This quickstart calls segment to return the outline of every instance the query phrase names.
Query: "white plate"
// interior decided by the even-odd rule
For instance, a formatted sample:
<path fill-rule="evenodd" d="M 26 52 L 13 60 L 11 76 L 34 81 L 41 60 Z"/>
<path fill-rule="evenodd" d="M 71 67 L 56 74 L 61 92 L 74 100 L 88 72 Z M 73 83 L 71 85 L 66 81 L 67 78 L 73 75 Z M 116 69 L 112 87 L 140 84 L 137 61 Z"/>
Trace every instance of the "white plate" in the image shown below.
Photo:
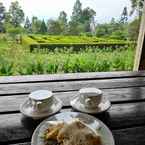
<path fill-rule="evenodd" d="M 69 122 L 70 121 L 75 118 L 78 118 L 86 124 L 95 131 L 96 129 L 101 136 L 101 140 L 102 138 L 103 145 L 115 145 L 113 136 L 111 132 L 107 126 L 101 121 L 92 116 L 91 116 L 87 114 L 76 112 L 63 112 L 50 117 L 42 122 L 36 129 L 33 134 L 31 142 L 31 145 L 44 145 L 44 142 L 42 138 L 43 135 L 45 130 L 51 125 L 52 125 L 52 122 L 57 121 Z"/>

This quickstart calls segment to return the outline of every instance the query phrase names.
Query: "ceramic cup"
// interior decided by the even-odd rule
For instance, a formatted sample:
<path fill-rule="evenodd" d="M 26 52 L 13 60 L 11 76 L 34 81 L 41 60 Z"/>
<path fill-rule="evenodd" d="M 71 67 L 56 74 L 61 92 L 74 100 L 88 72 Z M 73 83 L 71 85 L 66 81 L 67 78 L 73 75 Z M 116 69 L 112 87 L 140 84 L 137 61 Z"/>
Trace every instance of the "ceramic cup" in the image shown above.
<path fill-rule="evenodd" d="M 34 111 L 40 112 L 48 110 L 53 103 L 53 93 L 51 91 L 43 90 L 36 90 L 38 91 L 31 92 L 28 97 L 29 97 L 29 100 L 32 107 Z"/>
<path fill-rule="evenodd" d="M 97 108 L 99 104 L 100 104 L 102 100 L 102 96 L 103 94 L 101 90 L 96 88 L 83 88 L 79 90 L 80 98 L 80 103 L 82 104 L 87 108 Z"/>

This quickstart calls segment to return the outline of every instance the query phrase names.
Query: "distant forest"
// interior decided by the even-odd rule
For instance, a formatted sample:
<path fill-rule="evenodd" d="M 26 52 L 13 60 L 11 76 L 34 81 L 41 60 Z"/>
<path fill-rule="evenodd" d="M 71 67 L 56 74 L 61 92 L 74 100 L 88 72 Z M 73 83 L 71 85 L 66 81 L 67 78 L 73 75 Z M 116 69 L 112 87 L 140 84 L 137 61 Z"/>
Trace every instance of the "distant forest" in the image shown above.
<path fill-rule="evenodd" d="M 136 40 L 138 35 L 139 27 L 140 22 L 143 8 L 143 4 L 144 0 L 130 0 L 132 5 L 132 9 L 129 13 L 127 6 L 125 6 L 121 13 L 120 17 L 117 21 L 114 17 L 110 22 L 101 24 L 96 23 L 95 19 L 96 13 L 92 8 L 88 7 L 82 9 L 82 4 L 80 0 L 76 0 L 73 7 L 72 14 L 70 20 L 68 20 L 66 11 L 61 11 L 57 19 L 41 20 L 36 16 L 33 16 L 31 20 L 26 16 L 18 1 L 11 2 L 11 4 L 7 12 L 2 2 L 0 2 L 0 33 L 8 33 L 12 35 L 19 34 L 38 34 L 59 35 L 79 35 L 103 37 L 119 39 L 128 40 Z M 129 17 L 136 12 L 137 16 L 132 21 L 128 21 Z"/>

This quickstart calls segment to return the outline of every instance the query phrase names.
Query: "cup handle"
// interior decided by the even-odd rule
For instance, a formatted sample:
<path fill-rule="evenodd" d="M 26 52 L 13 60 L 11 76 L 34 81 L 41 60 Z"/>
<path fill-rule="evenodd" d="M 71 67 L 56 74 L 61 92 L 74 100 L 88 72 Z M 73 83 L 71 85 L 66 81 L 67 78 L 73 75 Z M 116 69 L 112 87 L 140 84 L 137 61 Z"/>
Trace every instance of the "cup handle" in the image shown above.
<path fill-rule="evenodd" d="M 91 106 L 91 100 L 92 99 L 88 98 L 85 100 L 85 104 L 89 106 L 90 104 Z"/>
<path fill-rule="evenodd" d="M 31 103 L 31 105 L 34 109 L 35 110 L 39 110 L 39 104 L 41 104 L 41 102 L 39 101 L 32 100 L 30 97 L 29 99 Z"/>

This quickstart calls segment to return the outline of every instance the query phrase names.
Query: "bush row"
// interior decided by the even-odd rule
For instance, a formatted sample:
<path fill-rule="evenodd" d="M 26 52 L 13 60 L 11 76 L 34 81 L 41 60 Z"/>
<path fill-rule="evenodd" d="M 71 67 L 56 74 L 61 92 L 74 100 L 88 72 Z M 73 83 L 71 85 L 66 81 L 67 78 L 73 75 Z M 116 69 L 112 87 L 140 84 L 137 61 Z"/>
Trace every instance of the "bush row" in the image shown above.
<path fill-rule="evenodd" d="M 94 37 L 74 36 L 46 36 L 36 35 L 31 35 L 29 36 L 23 36 L 22 40 L 22 44 L 26 46 L 26 45 L 29 46 L 29 47 L 32 52 L 35 48 L 38 49 L 42 49 L 46 48 L 50 50 L 54 50 L 56 48 L 65 48 L 63 47 L 69 48 L 73 48 L 73 50 L 77 51 L 81 49 L 82 48 L 94 47 L 97 48 L 97 47 L 102 48 L 106 48 L 111 47 L 113 49 L 123 47 L 127 47 L 131 45 L 135 45 L 135 43 L 130 41 L 119 40 L 107 39 Z"/>

